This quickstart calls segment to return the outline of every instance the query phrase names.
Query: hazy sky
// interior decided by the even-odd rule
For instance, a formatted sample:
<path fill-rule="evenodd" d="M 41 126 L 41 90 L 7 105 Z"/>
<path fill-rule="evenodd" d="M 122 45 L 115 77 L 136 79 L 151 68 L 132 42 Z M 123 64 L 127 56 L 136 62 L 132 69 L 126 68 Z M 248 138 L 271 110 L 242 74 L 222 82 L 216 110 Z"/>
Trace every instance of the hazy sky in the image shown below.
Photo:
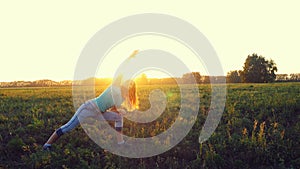
<path fill-rule="evenodd" d="M 29 1 L 0 1 L 0 77 L 0 81 L 29 80 L 45 79 L 62 80 L 73 78 L 75 66 L 81 51 L 87 42 L 96 32 L 109 23 L 126 16 L 142 13 L 160 13 L 172 15 L 185 20 L 197 27 L 208 39 L 215 49 L 222 64 L 225 74 L 231 70 L 241 69 L 248 54 L 257 53 L 269 59 L 273 59 L 278 67 L 278 73 L 300 73 L 299 65 L 300 47 L 300 24 L 299 20 L 300 14 L 300 1 L 269 1 L 265 0 L 237 1 L 228 0 L 220 1 L 180 1 L 170 0 L 160 1 L 156 0 L 148 1 L 129 0 L 125 1 L 87 1 L 76 2 L 72 1 Z M 147 36 L 133 38 L 123 42 L 109 53 L 106 60 L 99 67 L 98 76 L 112 76 L 115 70 L 123 59 L 136 49 L 158 48 L 172 52 L 180 57 L 184 54 L 185 63 L 194 71 L 206 72 L 200 62 L 185 48 L 180 43 L 161 37 Z"/>

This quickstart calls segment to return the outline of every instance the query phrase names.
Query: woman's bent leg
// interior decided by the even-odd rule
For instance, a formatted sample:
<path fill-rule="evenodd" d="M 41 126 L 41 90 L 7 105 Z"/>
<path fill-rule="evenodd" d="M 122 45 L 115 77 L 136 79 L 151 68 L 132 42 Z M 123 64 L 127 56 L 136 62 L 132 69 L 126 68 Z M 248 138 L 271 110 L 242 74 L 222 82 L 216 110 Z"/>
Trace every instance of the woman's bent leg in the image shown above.
<path fill-rule="evenodd" d="M 108 121 L 115 121 L 115 128 L 118 133 L 117 136 L 117 140 L 118 144 L 120 144 L 124 143 L 123 134 L 122 135 L 123 123 L 123 117 L 119 114 L 115 112 L 106 112 L 102 114 L 104 119 Z"/>

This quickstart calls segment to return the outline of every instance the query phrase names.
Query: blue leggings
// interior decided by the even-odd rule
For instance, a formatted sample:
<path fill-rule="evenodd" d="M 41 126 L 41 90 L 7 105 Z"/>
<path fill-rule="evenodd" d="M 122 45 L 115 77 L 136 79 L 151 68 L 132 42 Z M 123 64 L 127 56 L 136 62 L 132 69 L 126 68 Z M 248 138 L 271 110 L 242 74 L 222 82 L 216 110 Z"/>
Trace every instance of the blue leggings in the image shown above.
<path fill-rule="evenodd" d="M 106 112 L 102 113 L 102 116 L 99 116 L 99 113 L 101 113 L 99 109 L 95 103 L 91 100 L 90 100 L 80 106 L 76 112 L 70 120 L 65 124 L 55 131 L 58 136 L 64 135 L 63 134 L 68 132 L 75 128 L 75 127 L 79 125 L 79 119 L 82 120 L 89 117 L 94 117 L 98 118 L 98 116 L 100 121 L 101 120 L 115 121 L 115 128 L 117 131 L 121 131 L 123 126 L 123 117 L 117 113 L 115 112 Z"/>

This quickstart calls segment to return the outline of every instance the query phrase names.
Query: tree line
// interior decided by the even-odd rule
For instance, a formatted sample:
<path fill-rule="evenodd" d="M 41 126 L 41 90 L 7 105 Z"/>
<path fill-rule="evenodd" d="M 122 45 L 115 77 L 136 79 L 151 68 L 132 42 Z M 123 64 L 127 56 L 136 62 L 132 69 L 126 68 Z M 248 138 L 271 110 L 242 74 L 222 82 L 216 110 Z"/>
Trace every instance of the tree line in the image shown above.
<path fill-rule="evenodd" d="M 260 83 L 281 82 L 299 82 L 300 80 L 300 73 L 293 73 L 289 75 L 287 74 L 276 74 L 274 73 L 278 71 L 278 69 L 275 63 L 272 59 L 268 60 L 263 57 L 264 56 L 259 56 L 255 53 L 247 57 L 243 67 L 243 70 L 234 70 L 227 73 L 226 80 L 229 83 Z"/>
<path fill-rule="evenodd" d="M 188 84 L 195 83 L 199 84 L 212 83 L 222 83 L 225 78 L 227 83 L 260 83 L 283 82 L 300 82 L 300 73 L 293 73 L 289 75 L 287 74 L 275 74 L 278 70 L 277 66 L 272 59 L 268 60 L 262 56 L 258 56 L 255 52 L 254 54 L 248 56 L 245 61 L 242 70 L 235 70 L 228 72 L 226 77 L 225 76 L 203 76 L 198 72 L 194 72 L 183 74 L 182 78 L 170 78 L 158 79 L 154 80 L 152 79 L 148 79 L 144 73 L 137 81 L 141 84 L 177 84 L 175 83 L 184 84 Z"/>

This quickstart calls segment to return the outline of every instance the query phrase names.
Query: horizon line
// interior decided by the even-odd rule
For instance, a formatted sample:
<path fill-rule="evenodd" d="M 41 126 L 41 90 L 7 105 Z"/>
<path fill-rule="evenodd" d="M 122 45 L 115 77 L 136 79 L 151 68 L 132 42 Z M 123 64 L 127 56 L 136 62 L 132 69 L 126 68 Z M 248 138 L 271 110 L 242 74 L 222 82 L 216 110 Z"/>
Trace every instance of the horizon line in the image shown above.
<path fill-rule="evenodd" d="M 43 80 L 49 80 L 57 82 L 68 81 L 78 81 L 78 78 L 77 80 L 75 79 L 65 79 L 61 80 L 48 78 L 39 78 L 41 79 L 29 80 L 8 80 L 0 81 L 0 83 L 18 82 L 22 81 L 25 82 L 31 82 Z M 184 74 L 180 77 L 147 77 L 147 79 L 160 79 L 177 78 L 182 78 L 182 77 Z M 82 80 L 87 80 L 92 78 L 99 79 L 111 79 L 112 81 L 113 77 L 100 77 L 94 76 L 96 77 L 90 77 L 83 79 L 79 79 Z M 225 77 L 228 75 L 209 75 L 203 74 L 202 76 L 200 72 L 200 76 L 205 77 L 205 76 L 214 77 Z M 286 75 L 290 76 L 292 74 L 300 74 L 300 73 L 279 73 L 275 75 Z M 192 73 L 191 71 L 190 73 Z"/>

